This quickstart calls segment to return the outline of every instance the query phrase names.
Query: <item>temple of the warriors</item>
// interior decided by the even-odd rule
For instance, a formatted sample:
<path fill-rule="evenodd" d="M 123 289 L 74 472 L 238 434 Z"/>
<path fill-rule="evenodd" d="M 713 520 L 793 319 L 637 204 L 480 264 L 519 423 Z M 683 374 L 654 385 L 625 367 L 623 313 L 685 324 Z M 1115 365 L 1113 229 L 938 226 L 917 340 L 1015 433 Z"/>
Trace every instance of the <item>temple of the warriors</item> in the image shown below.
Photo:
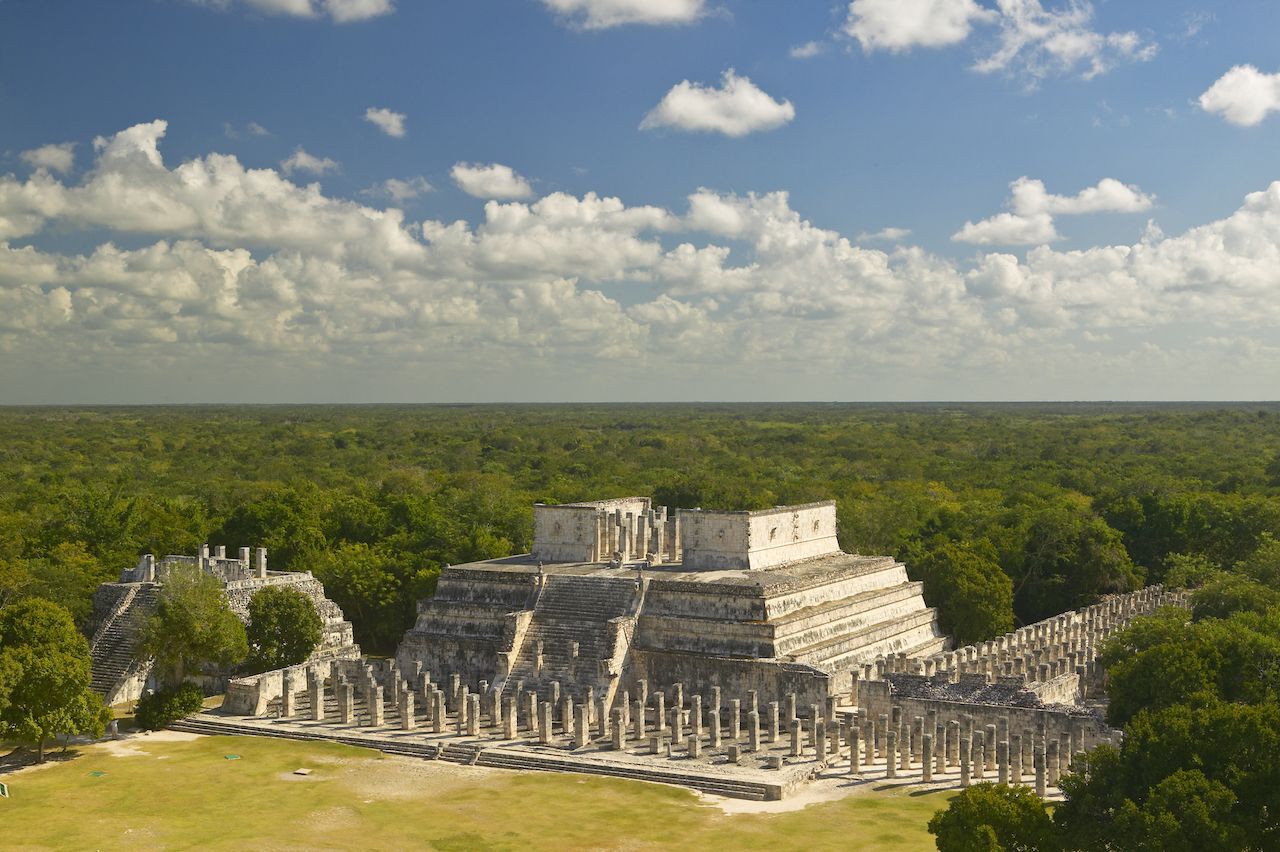
<path fill-rule="evenodd" d="M 312 600 L 324 624 L 322 640 L 311 657 L 316 660 L 359 658 L 360 652 L 353 639 L 352 627 L 336 604 L 326 598 L 321 584 L 310 573 L 268 571 L 266 548 L 241 547 L 236 557 L 228 558 L 225 547 L 202 546 L 196 556 L 169 555 L 157 560 L 153 554 L 143 555 L 136 566 L 122 571 L 119 582 L 103 584 L 94 594 L 91 637 L 92 687 L 109 705 L 138 699 L 150 685 L 151 661 L 136 658 L 142 625 L 155 611 L 160 590 L 168 574 L 179 566 L 193 566 L 221 580 L 233 612 L 247 623 L 249 602 L 255 592 L 267 586 L 285 585 L 300 591 Z M 227 678 L 214 676 L 211 681 L 224 683 Z"/>
<path fill-rule="evenodd" d="M 722 796 L 776 800 L 813 781 L 842 786 L 892 782 L 950 789 L 983 780 L 1026 785 L 1051 798 L 1079 754 L 1118 737 L 1100 713 L 1105 697 L 1096 657 L 1108 636 L 1162 606 L 1187 606 L 1186 593 L 1153 587 L 1106 599 L 975 646 L 952 649 L 901 562 L 840 552 L 834 504 L 828 502 L 751 512 L 655 509 L 645 497 L 536 508 L 532 553 L 447 568 L 392 660 L 357 659 L 345 637 L 334 645 L 344 650 L 281 670 L 230 680 L 222 707 L 176 722 L 173 727 L 191 732 L 333 740 L 396 754 L 489 767 L 580 772 L 675 784 Z"/>
<path fill-rule="evenodd" d="M 639 682 L 713 684 L 733 693 L 795 694 L 808 704 L 850 689 L 850 670 L 882 655 L 929 656 L 945 649 L 933 612 L 923 601 L 920 583 L 909 581 L 904 565 L 890 558 L 844 554 L 838 544 L 834 501 L 756 511 L 674 510 L 652 507 L 649 498 L 632 498 L 534 508 L 534 546 L 529 554 L 444 569 L 434 598 L 421 603 L 416 625 L 404 638 L 396 658 L 401 666 L 460 673 L 465 680 L 489 682 L 500 694 L 547 693 L 553 683 L 579 700 L 602 695 L 610 703 L 621 688 L 634 692 Z"/>

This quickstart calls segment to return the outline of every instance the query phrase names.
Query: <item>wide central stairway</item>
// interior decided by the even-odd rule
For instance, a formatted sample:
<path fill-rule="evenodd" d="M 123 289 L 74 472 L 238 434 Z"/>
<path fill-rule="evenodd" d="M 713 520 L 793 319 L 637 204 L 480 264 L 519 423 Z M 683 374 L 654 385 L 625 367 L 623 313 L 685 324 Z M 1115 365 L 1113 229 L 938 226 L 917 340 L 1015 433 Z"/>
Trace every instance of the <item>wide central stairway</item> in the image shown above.
<path fill-rule="evenodd" d="M 610 686 L 610 662 L 623 658 L 629 645 L 640 603 L 639 583 L 635 580 L 580 576 L 550 575 L 545 578 L 510 674 L 503 685 L 503 695 L 514 695 L 518 683 L 525 692 L 536 690 L 544 699 L 550 691 L 552 682 L 560 682 L 562 693 L 579 699 Z"/>

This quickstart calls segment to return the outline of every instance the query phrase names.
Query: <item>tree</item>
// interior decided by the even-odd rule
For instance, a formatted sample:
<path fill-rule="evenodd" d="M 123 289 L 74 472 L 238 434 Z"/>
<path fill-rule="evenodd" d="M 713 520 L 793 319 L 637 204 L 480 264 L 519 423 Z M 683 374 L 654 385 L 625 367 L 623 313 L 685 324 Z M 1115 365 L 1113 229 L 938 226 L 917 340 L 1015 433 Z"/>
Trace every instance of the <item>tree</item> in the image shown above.
<path fill-rule="evenodd" d="M 1233 574 L 1223 574 L 1196 591 L 1192 597 L 1192 611 L 1197 621 L 1209 618 L 1227 618 L 1237 613 L 1246 612 L 1262 613 L 1280 604 L 1280 591 L 1246 577 Z"/>
<path fill-rule="evenodd" d="M 217 579 L 193 566 L 180 566 L 168 574 L 160 590 L 156 613 L 145 623 L 139 643 L 139 656 L 153 659 L 159 680 L 168 687 L 178 687 L 191 670 L 207 663 L 225 667 L 239 665 L 249 653 L 244 625 L 231 611 L 223 587 Z"/>
<path fill-rule="evenodd" d="M 422 561 L 411 556 L 398 555 L 388 548 L 356 544 L 349 544 L 314 556 L 310 564 L 315 575 L 324 585 L 328 597 L 336 603 L 353 625 L 356 641 L 369 650 L 391 652 L 415 618 L 417 601 L 432 594 L 439 571 L 420 566 Z"/>
<path fill-rule="evenodd" d="M 54 603 L 37 598 L 30 598 L 0 609 L 0 733 L 36 745 L 38 762 L 43 762 L 46 742 L 57 735 L 86 734 L 100 736 L 111 714 L 96 694 L 90 691 L 90 658 L 88 642 L 77 630 L 69 612 Z"/>
<path fill-rule="evenodd" d="M 268 671 L 300 663 L 308 658 L 322 638 L 323 622 L 311 599 L 296 589 L 279 586 L 268 586 L 255 593 L 248 606 L 249 620 L 246 632 L 249 649 L 248 666 L 255 671 Z"/>
<path fill-rule="evenodd" d="M 925 602 L 938 608 L 939 623 L 943 631 L 953 636 L 958 647 L 983 641 L 1011 631 L 1013 627 L 1013 583 L 989 553 L 985 554 L 973 547 L 947 542 L 927 552 L 912 568 L 912 574 L 923 580 Z"/>
<path fill-rule="evenodd" d="M 928 831 L 935 836 L 938 852 L 1004 852 L 1009 851 L 1046 852 L 1053 848 L 1053 825 L 1042 801 L 1031 791 L 1024 787 L 1001 787 L 987 782 L 969 787 L 953 798 L 947 808 L 935 814 L 928 824 Z"/>

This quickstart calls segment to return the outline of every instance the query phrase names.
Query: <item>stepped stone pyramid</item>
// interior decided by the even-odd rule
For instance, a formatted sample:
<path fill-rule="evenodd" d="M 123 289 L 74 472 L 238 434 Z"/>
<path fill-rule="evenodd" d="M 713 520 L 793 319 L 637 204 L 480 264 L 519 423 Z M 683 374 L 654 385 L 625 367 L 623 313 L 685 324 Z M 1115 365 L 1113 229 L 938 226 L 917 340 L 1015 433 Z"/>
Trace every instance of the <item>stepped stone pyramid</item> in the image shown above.
<path fill-rule="evenodd" d="M 92 689 L 103 696 L 108 705 L 135 700 L 148 688 L 152 663 L 136 658 L 141 629 L 156 608 L 164 578 L 179 565 L 191 565 L 218 578 L 223 583 L 231 610 L 247 624 L 249 603 L 254 593 L 267 586 L 290 586 L 311 599 L 324 623 L 322 639 L 312 656 L 312 660 L 355 659 L 361 654 L 353 640 L 352 627 L 337 605 L 326 598 L 322 584 L 308 572 L 267 571 L 265 548 L 240 548 L 239 558 L 227 558 L 225 546 L 211 549 L 205 544 L 197 556 L 166 556 L 158 562 L 153 555 L 143 555 L 136 567 L 123 571 L 119 582 L 100 585 L 93 598 L 93 627 L 91 631 Z M 213 674 L 205 685 L 213 689 L 222 688 L 226 676 Z"/>
<path fill-rule="evenodd" d="M 396 658 L 406 670 L 418 662 L 438 679 L 456 673 L 467 683 L 486 682 L 501 693 L 563 691 L 575 696 L 612 699 L 620 689 L 642 694 L 645 684 L 683 683 L 697 689 L 719 685 L 727 694 L 788 694 L 815 701 L 849 691 L 852 671 L 880 655 L 928 656 L 946 649 L 933 610 L 924 605 L 920 584 L 909 580 L 904 565 L 891 558 L 853 555 L 838 549 L 835 502 L 732 512 L 652 508 L 649 498 L 637 497 L 559 506 L 535 505 L 535 541 L 532 553 L 445 568 L 433 598 L 420 602 L 417 622 L 403 639 Z"/>

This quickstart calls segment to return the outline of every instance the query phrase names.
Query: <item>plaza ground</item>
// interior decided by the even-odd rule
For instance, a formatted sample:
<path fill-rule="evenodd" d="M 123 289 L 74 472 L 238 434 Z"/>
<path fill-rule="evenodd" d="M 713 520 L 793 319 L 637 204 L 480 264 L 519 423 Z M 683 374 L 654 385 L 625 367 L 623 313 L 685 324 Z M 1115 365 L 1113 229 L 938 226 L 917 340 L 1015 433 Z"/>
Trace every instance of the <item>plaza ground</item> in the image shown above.
<path fill-rule="evenodd" d="M 0 800 L 0 845 L 7 849 L 150 849 L 154 848 L 255 849 L 646 849 L 666 848 L 743 849 L 929 850 L 935 847 L 925 825 L 952 793 L 882 785 L 843 788 L 838 784 L 815 785 L 811 792 L 782 802 L 753 803 L 702 796 L 681 788 L 615 779 L 564 774 L 515 772 L 396 757 L 333 743 L 288 741 L 251 737 L 201 737 L 164 732 L 79 748 L 74 758 L 0 775 L 11 796 Z"/>

